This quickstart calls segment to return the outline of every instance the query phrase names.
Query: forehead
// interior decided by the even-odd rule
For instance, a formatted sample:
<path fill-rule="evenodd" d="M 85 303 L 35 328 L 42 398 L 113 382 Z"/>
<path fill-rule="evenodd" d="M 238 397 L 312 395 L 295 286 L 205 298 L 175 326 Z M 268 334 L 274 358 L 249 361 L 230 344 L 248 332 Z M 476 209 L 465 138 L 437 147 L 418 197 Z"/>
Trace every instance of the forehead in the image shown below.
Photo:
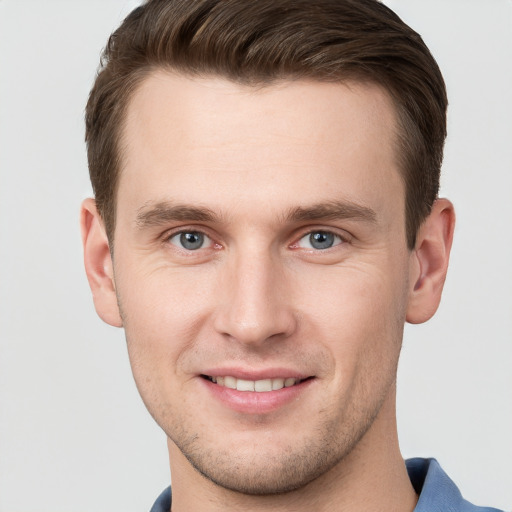
<path fill-rule="evenodd" d="M 149 76 L 136 91 L 129 104 L 123 132 L 122 168 L 119 186 L 119 205 L 124 200 L 136 207 L 152 201 L 175 200 L 202 203 L 214 209 L 242 207 L 264 199 L 270 211 L 292 208 L 302 203 L 344 199 L 359 203 L 371 203 L 373 209 L 386 209 L 386 195 L 395 195 L 391 202 L 403 204 L 403 186 L 395 156 L 396 123 L 394 106 L 387 93 L 377 85 L 349 82 L 344 84 L 309 81 L 285 81 L 258 88 L 238 84 L 219 78 L 189 78 L 159 70 Z"/>

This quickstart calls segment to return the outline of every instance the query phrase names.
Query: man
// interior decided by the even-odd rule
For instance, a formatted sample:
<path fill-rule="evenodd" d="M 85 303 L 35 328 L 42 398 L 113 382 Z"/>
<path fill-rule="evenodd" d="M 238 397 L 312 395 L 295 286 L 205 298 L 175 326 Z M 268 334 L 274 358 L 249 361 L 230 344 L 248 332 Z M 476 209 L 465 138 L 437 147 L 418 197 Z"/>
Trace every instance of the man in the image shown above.
<path fill-rule="evenodd" d="M 454 228 L 454 209 L 449 201 L 437 197 L 446 123 L 446 94 L 441 73 L 421 38 L 387 8 L 375 0 L 341 0 L 333 1 L 153 0 L 134 10 L 110 39 L 86 112 L 88 157 L 95 198 L 82 203 L 82 225 L 86 269 L 98 315 L 107 323 L 124 328 L 134 377 L 148 410 L 167 435 L 172 476 L 172 511 L 204 510 L 385 510 L 402 511 L 473 510 L 434 460 L 403 461 L 398 445 L 395 411 L 396 370 L 405 322 L 425 323 L 437 310 L 445 278 Z M 157 499 L 153 511 L 171 509 L 170 488 Z"/>

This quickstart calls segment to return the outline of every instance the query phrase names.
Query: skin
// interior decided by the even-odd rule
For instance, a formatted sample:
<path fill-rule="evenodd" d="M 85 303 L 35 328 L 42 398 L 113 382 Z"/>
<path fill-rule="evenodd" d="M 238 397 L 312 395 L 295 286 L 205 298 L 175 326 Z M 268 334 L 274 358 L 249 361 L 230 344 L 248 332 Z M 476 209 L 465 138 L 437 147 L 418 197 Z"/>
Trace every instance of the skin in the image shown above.
<path fill-rule="evenodd" d="M 118 190 L 113 259 L 103 225 L 92 199 L 82 203 L 82 226 L 86 268 L 98 314 L 110 325 L 124 326 L 134 378 L 147 408 L 168 436 L 175 511 L 215 510 L 413 510 L 417 498 L 411 486 L 398 447 L 395 414 L 395 380 L 404 322 L 425 322 L 437 309 L 446 273 L 454 223 L 453 206 L 446 200 L 438 200 L 421 228 L 413 252 L 406 247 L 404 193 L 395 151 L 396 118 L 393 103 L 378 85 L 283 82 L 256 90 L 217 78 L 188 78 L 160 71 L 147 78 L 131 100 L 124 129 L 122 172 Z M 293 398 L 275 407 L 241 409 L 219 400 L 218 387 L 200 376 L 218 371 L 220 375 L 290 372 L 308 378 Z M 204 244 L 194 251 L 180 246 L 180 233 L 204 233 Z M 321 249 L 311 246 L 310 233 L 331 234 L 332 247 Z"/>

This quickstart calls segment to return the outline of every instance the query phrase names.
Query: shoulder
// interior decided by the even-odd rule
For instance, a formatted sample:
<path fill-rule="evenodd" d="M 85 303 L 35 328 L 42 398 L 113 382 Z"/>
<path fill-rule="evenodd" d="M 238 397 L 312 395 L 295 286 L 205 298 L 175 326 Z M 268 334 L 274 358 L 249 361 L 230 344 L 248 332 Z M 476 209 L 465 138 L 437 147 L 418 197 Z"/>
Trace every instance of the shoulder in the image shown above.
<path fill-rule="evenodd" d="M 158 497 L 152 507 L 150 512 L 170 512 L 171 508 L 172 497 L 171 490 L 170 486 L 164 490 Z"/>
<path fill-rule="evenodd" d="M 411 482 L 416 491 L 419 495 L 419 499 L 414 512 L 502 512 L 497 509 L 488 507 L 480 507 L 472 504 L 463 498 L 459 490 L 455 484 L 443 470 L 437 461 L 433 459 L 414 458 L 406 461 L 407 468 Z"/>

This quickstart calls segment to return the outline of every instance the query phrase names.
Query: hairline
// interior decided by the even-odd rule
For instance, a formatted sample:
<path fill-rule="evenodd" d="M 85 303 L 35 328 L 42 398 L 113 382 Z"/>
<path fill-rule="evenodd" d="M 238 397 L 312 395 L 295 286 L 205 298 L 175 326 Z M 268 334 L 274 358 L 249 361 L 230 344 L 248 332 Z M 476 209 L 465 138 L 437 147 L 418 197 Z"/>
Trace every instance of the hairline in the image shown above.
<path fill-rule="evenodd" d="M 135 95 L 151 77 L 163 73 L 193 80 L 202 80 L 210 78 L 216 78 L 256 90 L 262 90 L 283 84 L 300 81 L 304 83 L 330 83 L 350 86 L 350 84 L 375 85 L 382 90 L 391 102 L 394 121 L 394 129 L 392 147 L 398 173 L 403 186 L 404 202 L 404 215 L 406 226 L 406 240 L 409 250 L 413 249 L 409 241 L 408 196 L 408 187 L 406 181 L 407 174 L 403 144 L 407 142 L 406 125 L 411 123 L 408 114 L 401 106 L 393 91 L 380 81 L 361 71 L 350 73 L 344 78 L 342 74 L 330 77 L 314 76 L 304 76 L 299 73 L 280 76 L 269 79 L 264 77 L 258 78 L 246 78 L 242 77 L 238 80 L 225 74 L 213 71 L 209 72 L 196 72 L 186 69 L 180 69 L 170 64 L 149 64 L 136 70 L 132 75 L 133 81 L 126 94 L 122 99 L 123 104 L 119 112 L 114 134 L 115 152 L 115 161 L 114 184 L 108 218 L 103 220 L 105 224 L 111 252 L 113 255 L 115 232 L 117 221 L 117 201 L 120 181 L 123 168 L 126 164 L 125 156 L 128 143 L 126 139 L 126 127 L 129 109 Z"/>

